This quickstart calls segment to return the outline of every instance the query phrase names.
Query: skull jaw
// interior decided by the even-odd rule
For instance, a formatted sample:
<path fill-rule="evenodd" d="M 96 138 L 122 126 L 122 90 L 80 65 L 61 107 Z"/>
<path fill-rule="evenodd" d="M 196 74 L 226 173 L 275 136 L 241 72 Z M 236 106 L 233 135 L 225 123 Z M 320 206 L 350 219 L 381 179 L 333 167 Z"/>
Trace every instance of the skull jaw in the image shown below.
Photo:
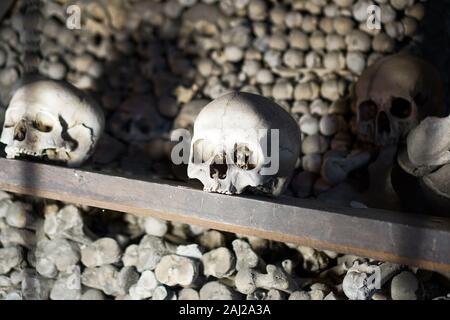
<path fill-rule="evenodd" d="M 62 164 L 69 166 L 74 166 L 78 165 L 77 159 L 74 159 L 74 154 L 64 141 L 53 141 L 56 143 L 52 143 L 49 139 L 45 143 L 37 138 L 27 138 L 22 141 L 15 140 L 9 129 L 4 129 L 1 137 L 0 142 L 6 145 L 4 150 L 8 159 L 12 159 L 23 158 L 47 161 Z"/>
<path fill-rule="evenodd" d="M 65 148 L 60 148 L 57 146 L 59 141 L 53 141 L 53 138 L 41 136 L 28 127 L 27 130 L 27 134 L 22 141 L 16 140 L 14 137 L 14 128 L 8 128 L 4 127 L 0 139 L 1 143 L 5 144 L 5 151 L 7 158 L 11 159 L 23 156 L 29 156 L 38 158 L 42 158 L 46 156 L 51 157 L 56 153 L 66 153 Z"/>
<path fill-rule="evenodd" d="M 210 173 L 210 164 L 197 164 L 195 165 L 190 163 L 188 166 L 188 177 L 192 179 L 198 179 L 203 185 L 203 190 L 207 192 L 213 193 L 217 193 L 230 195 L 237 194 L 241 194 L 247 186 L 247 185 L 240 183 L 238 173 L 233 171 L 235 171 L 232 165 L 228 165 L 225 177 L 223 178 L 219 178 L 217 173 Z"/>
<path fill-rule="evenodd" d="M 15 159 L 23 157 L 30 157 L 37 160 L 41 160 L 46 161 L 57 164 L 61 164 L 65 165 L 69 167 L 79 167 L 84 160 L 84 157 L 76 157 L 73 153 L 68 150 L 64 148 L 54 148 L 34 149 L 27 147 L 10 146 L 6 146 L 5 149 L 6 157 L 9 159 Z"/>
<path fill-rule="evenodd" d="M 398 136 L 386 133 L 376 134 L 374 141 L 375 139 L 375 144 L 379 146 L 385 147 L 398 144 L 398 143 L 400 139 Z"/>
<path fill-rule="evenodd" d="M 385 147 L 393 145 L 397 145 L 401 140 L 398 137 L 385 135 L 373 135 L 371 136 L 359 134 L 358 137 L 359 141 L 368 143 L 373 144 L 379 147 Z"/>
<path fill-rule="evenodd" d="M 203 190 L 210 193 L 217 193 L 230 195 L 235 194 L 239 194 L 243 191 L 239 192 L 231 185 L 227 186 L 218 182 L 220 181 L 212 181 L 212 182 L 204 184 L 204 186 Z"/>
<path fill-rule="evenodd" d="M 35 158 L 41 160 L 48 160 L 53 162 L 66 163 L 70 162 L 70 151 L 65 148 L 60 148 L 51 146 L 44 148 L 33 145 L 20 143 L 14 141 L 13 143 L 6 146 L 5 149 L 6 157 L 9 159 L 13 159 L 25 156 Z"/>
<path fill-rule="evenodd" d="M 369 121 L 358 124 L 358 132 L 357 136 L 360 141 L 370 143 L 380 147 L 386 147 L 392 145 L 396 145 L 399 143 L 403 143 L 406 137 L 406 133 L 409 131 L 406 127 L 404 130 L 399 130 L 395 126 L 388 131 L 384 130 L 379 130 L 377 126 L 374 121 Z"/>
<path fill-rule="evenodd" d="M 79 167 L 92 153 L 99 138 L 93 135 L 93 130 L 83 125 L 77 125 L 67 131 L 69 137 L 71 141 L 64 139 L 61 131 L 54 131 L 54 135 L 50 136 L 39 135 L 31 128 L 27 127 L 27 133 L 24 141 L 19 141 L 14 138 L 14 128 L 4 128 L 0 138 L 0 142 L 6 145 L 5 150 L 7 159 L 13 159 L 22 157 L 31 158 L 38 160 L 42 160 L 65 165 L 69 167 Z M 77 145 L 75 150 L 70 147 L 70 143 L 76 141 Z M 83 140 L 85 143 L 78 143 Z"/>
<path fill-rule="evenodd" d="M 233 165 L 228 166 L 227 174 L 224 179 L 220 179 L 215 175 L 211 178 L 209 167 L 211 166 L 207 164 L 198 165 L 188 164 L 188 177 L 192 179 L 198 179 L 203 185 L 203 190 L 207 192 L 231 195 L 240 194 L 247 190 L 255 194 L 259 194 L 270 195 L 276 197 L 280 195 L 286 190 L 289 181 L 288 177 L 270 176 L 263 176 L 257 175 L 258 168 L 245 172 Z"/>

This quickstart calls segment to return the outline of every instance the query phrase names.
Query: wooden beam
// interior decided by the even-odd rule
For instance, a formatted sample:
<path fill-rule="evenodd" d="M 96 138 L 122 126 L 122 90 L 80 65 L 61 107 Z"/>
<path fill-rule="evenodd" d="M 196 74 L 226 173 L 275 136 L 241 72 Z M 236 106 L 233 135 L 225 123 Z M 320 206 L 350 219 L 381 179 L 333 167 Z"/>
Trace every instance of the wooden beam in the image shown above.
<path fill-rule="evenodd" d="M 269 239 L 362 256 L 416 266 L 431 270 L 450 272 L 450 223 L 448 219 L 372 209 L 357 209 L 336 207 L 309 200 L 283 197 L 278 199 L 264 197 L 232 196 L 208 193 L 188 187 L 162 181 L 145 181 L 85 171 L 15 160 L 0 159 L 0 189 L 7 191 L 141 215 L 148 215 L 168 220 L 204 226 L 230 232 L 251 235 Z"/>

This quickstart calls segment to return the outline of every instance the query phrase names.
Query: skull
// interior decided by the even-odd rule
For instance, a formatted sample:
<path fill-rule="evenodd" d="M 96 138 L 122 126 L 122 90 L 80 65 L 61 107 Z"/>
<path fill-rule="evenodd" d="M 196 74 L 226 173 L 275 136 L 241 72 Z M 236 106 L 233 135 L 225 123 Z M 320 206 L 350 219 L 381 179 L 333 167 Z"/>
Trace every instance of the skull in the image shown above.
<path fill-rule="evenodd" d="M 21 156 L 31 156 L 37 158 L 43 158 L 53 161 L 62 162 L 70 166 L 78 166 L 91 155 L 104 128 L 104 116 L 102 111 L 95 101 L 73 86 L 64 82 L 49 80 L 38 80 L 23 85 L 15 92 L 7 109 L 3 129 L 0 140 L 6 146 L 5 151 L 9 159 Z"/>
<path fill-rule="evenodd" d="M 232 92 L 219 97 L 205 106 L 199 114 L 194 124 L 194 133 L 191 143 L 188 171 L 188 177 L 201 180 L 205 191 L 229 194 L 240 194 L 248 187 L 253 190 L 276 196 L 282 193 L 288 184 L 300 152 L 300 132 L 297 124 L 285 110 L 269 99 L 254 94 L 241 92 Z M 278 166 L 274 165 L 278 158 Z M 270 157 L 267 151 L 270 147 Z"/>
<path fill-rule="evenodd" d="M 361 140 L 383 146 L 396 143 L 403 140 L 411 129 L 415 127 L 421 119 L 428 115 L 440 116 L 444 115 L 443 90 L 438 73 L 430 64 L 415 57 L 404 54 L 395 54 L 381 59 L 365 70 L 359 79 L 355 87 L 357 120 L 358 126 L 358 135 Z"/>

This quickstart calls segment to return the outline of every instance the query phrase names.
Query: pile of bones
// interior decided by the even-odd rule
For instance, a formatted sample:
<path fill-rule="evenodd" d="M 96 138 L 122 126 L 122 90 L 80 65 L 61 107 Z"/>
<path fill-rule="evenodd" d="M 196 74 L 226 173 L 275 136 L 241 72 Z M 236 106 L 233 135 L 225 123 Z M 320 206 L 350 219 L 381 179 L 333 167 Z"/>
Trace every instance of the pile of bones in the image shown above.
<path fill-rule="evenodd" d="M 245 191 L 247 186 L 258 186 L 260 191 L 359 207 L 367 206 L 397 208 L 399 204 L 392 190 L 384 188 L 387 170 L 396 162 L 404 171 L 441 189 L 443 183 L 433 176 L 435 170 L 447 170 L 449 142 L 435 143 L 436 147 L 418 150 L 412 147 L 397 151 L 400 141 L 412 146 L 430 135 L 439 141 L 450 122 L 444 115 L 441 87 L 435 70 L 426 62 L 411 56 L 424 39 L 420 33 L 426 2 L 411 0 L 319 0 L 303 1 L 223 0 L 107 0 L 85 1 L 43 0 L 39 72 L 47 78 L 72 84 L 66 87 L 94 97 L 85 105 L 88 116 L 84 118 L 65 105 L 52 106 L 46 114 L 25 106 L 27 94 L 53 85 L 51 81 L 22 92 L 16 86 L 24 72 L 23 13 L 20 0 L 0 24 L 0 119 L 4 125 L 1 141 L 8 157 L 25 155 L 65 161 L 69 165 L 78 165 L 91 156 L 82 167 L 100 171 L 166 179 L 187 180 L 188 176 L 200 179 L 207 191 L 238 193 Z M 385 262 L 176 223 L 0 192 L 0 299 L 283 299 L 300 300 L 375 299 L 450 299 L 450 275 Z M 289 134 L 281 139 L 281 144 L 289 150 L 290 158 L 284 161 L 292 170 L 269 183 L 260 177 L 246 177 L 246 184 L 235 179 L 224 184 L 217 183 L 219 172 L 204 174 L 195 164 L 175 165 L 169 160 L 173 144 L 171 134 L 178 129 L 193 131 L 197 116 L 195 141 L 203 142 L 201 128 L 214 117 L 214 105 L 221 107 L 223 100 L 252 105 L 264 104 L 279 109 L 273 123 L 289 118 Z M 66 29 L 67 6 L 75 4 L 81 9 L 81 29 Z M 367 7 L 375 3 L 382 12 L 380 29 L 368 28 Z M 31 149 L 25 145 L 31 142 L 24 132 L 40 137 L 42 133 L 55 134 L 58 139 L 37 140 L 43 146 Z M 248 121 L 259 121 L 252 118 L 255 109 L 249 106 Z M 52 140 L 66 147 L 46 146 Z M 97 138 L 104 127 L 103 135 L 97 144 Z M 101 106 L 103 112 L 89 106 Z"/>

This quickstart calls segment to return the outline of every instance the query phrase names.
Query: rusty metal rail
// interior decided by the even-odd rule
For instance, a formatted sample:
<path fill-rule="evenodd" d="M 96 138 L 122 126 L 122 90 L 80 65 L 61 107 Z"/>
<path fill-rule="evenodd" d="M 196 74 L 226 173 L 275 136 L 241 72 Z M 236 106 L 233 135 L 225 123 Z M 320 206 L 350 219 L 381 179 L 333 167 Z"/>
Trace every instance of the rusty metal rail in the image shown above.
<path fill-rule="evenodd" d="M 269 239 L 374 258 L 444 272 L 450 272 L 450 223 L 449 219 L 408 214 L 375 209 L 358 209 L 334 207 L 313 201 L 290 198 L 275 199 L 262 197 L 234 196 L 206 193 L 200 190 L 163 181 L 145 181 L 54 166 L 0 158 L 0 190 L 30 195 L 141 215 L 148 215 L 168 220 L 205 226 L 225 231 L 256 236 Z"/>

